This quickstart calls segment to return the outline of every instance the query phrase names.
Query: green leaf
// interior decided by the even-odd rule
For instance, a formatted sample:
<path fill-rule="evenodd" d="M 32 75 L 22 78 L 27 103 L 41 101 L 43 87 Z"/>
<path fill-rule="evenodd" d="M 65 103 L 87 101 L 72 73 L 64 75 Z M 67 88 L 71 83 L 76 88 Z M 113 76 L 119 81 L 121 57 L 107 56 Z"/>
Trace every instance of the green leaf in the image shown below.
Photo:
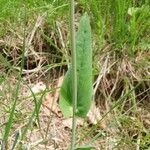
<path fill-rule="evenodd" d="M 73 116 L 72 115 L 73 110 L 72 103 L 72 96 L 71 89 L 72 83 L 71 85 L 72 81 L 72 70 L 70 67 L 66 74 L 61 88 L 60 93 L 60 97 L 59 104 L 60 102 L 60 107 L 65 117 Z"/>
<path fill-rule="evenodd" d="M 77 75 L 77 110 L 76 115 L 80 117 L 85 117 L 90 108 L 92 96 L 92 61 L 91 34 L 91 30 L 89 18 L 87 14 L 86 14 L 81 17 L 81 18 L 78 31 L 76 35 L 76 47 Z M 73 104 L 72 101 L 72 67 L 70 67 L 67 72 L 64 79 L 60 92 L 60 99 L 59 104 L 60 102 L 60 107 L 65 117 L 73 116 L 72 115 Z"/>
<path fill-rule="evenodd" d="M 95 148 L 90 146 L 85 146 L 83 147 L 79 147 L 74 150 L 95 150 Z"/>

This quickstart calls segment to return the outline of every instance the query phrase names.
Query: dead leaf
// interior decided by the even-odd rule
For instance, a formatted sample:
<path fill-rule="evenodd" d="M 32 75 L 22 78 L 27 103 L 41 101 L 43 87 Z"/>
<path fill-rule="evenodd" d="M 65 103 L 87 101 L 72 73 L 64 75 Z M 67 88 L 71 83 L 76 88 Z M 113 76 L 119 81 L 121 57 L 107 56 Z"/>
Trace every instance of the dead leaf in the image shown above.
<path fill-rule="evenodd" d="M 70 128 L 68 129 L 72 129 L 72 118 L 66 118 L 68 119 L 64 119 L 62 122 L 62 123 L 64 126 L 65 127 Z M 79 127 L 79 126 L 83 126 L 84 120 L 85 119 L 81 118 L 77 117 L 76 120 L 76 126 Z"/>
<path fill-rule="evenodd" d="M 34 94 L 38 93 L 45 90 L 46 89 L 46 85 L 42 82 L 38 82 L 38 83 L 34 85 L 31 89 Z"/>
<path fill-rule="evenodd" d="M 50 112 L 52 112 L 58 116 L 59 118 L 60 116 L 61 118 L 62 114 L 60 110 L 59 106 L 57 102 L 59 95 L 60 88 L 63 81 L 64 76 L 63 76 L 59 77 L 59 78 L 56 83 L 56 85 L 53 85 L 55 86 L 51 88 L 56 88 L 55 92 L 51 93 L 49 93 L 45 96 L 45 100 L 43 102 L 43 109 L 45 113 L 45 114 L 49 116 L 50 114 Z"/>
<path fill-rule="evenodd" d="M 87 115 L 88 119 L 90 123 L 91 124 L 92 124 L 96 125 L 98 122 L 99 124 L 99 122 L 102 118 L 99 108 L 97 108 L 95 103 L 94 100 L 89 111 Z M 106 127 L 106 123 L 104 119 L 100 122 L 99 126 L 100 128 L 105 129 Z"/>

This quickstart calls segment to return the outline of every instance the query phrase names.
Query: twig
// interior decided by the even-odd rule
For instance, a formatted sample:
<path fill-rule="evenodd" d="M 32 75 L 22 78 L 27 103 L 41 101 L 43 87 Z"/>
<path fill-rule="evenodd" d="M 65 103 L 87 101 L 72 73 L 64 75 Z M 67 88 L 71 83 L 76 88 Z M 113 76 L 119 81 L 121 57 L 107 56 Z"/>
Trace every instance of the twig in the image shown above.
<path fill-rule="evenodd" d="M 94 91 L 94 95 L 95 95 L 97 90 L 102 78 L 110 69 L 115 63 L 116 65 L 116 62 L 112 63 L 108 68 L 108 57 L 107 57 L 103 65 L 103 68 L 102 68 L 96 81 L 94 84 L 95 86 Z"/>
<path fill-rule="evenodd" d="M 22 74 L 26 74 L 35 73 L 36 71 L 36 73 L 40 71 L 41 71 L 42 67 L 41 62 L 42 64 L 42 60 L 40 59 L 38 66 L 36 68 L 28 70 L 24 69 L 22 69 Z M 20 67 L 14 67 L 15 69 L 20 70 Z"/>
<path fill-rule="evenodd" d="M 31 48 L 31 44 L 35 34 L 37 30 L 41 25 L 46 14 L 45 13 L 41 16 L 38 16 L 37 20 L 33 29 L 30 35 L 29 36 L 31 37 L 28 37 L 29 41 L 28 39 L 27 46 L 36 57 L 39 58 L 38 54 Z M 25 56 L 28 54 L 28 51 L 26 51 Z"/>
<path fill-rule="evenodd" d="M 68 54 L 66 48 L 65 44 L 62 33 L 60 28 L 60 24 L 61 23 L 57 22 L 56 23 L 60 37 L 62 47 L 64 50 L 64 54 L 65 52 L 67 64 L 69 64 Z"/>

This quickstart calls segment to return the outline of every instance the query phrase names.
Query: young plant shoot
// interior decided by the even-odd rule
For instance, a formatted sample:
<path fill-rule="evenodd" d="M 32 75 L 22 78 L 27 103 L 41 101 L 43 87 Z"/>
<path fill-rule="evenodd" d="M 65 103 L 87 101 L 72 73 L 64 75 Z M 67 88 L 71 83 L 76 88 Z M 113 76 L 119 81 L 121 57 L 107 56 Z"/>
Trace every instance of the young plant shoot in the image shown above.
<path fill-rule="evenodd" d="M 91 36 L 91 32 L 90 21 L 88 15 L 85 13 L 81 18 L 79 25 L 78 31 L 76 34 L 76 52 L 77 72 L 77 99 L 76 116 L 83 117 L 85 117 L 88 112 L 90 108 L 92 97 L 92 51 L 91 42 L 92 44 Z M 73 71 L 72 70 L 72 65 L 68 70 L 65 76 L 60 92 L 60 102 L 59 100 L 61 110 L 64 115 L 64 117 L 68 117 L 74 115 L 72 114 L 73 104 L 73 100 L 72 102 L 73 97 L 72 94 L 74 89 L 72 89 L 72 85 L 73 81 L 72 76 Z"/>

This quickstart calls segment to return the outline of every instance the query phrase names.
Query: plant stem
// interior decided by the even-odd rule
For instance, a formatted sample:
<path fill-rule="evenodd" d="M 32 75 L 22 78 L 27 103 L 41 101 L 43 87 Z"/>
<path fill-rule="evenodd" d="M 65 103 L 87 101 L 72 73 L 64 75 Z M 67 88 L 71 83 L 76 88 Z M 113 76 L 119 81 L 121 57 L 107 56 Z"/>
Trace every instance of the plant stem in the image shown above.
<path fill-rule="evenodd" d="M 76 115 L 77 98 L 77 79 L 76 64 L 76 52 L 75 37 L 75 32 L 74 17 L 75 19 L 74 14 L 74 0 L 70 0 L 70 31 L 71 41 L 70 45 L 72 57 L 72 72 L 73 70 L 72 77 L 73 81 L 72 81 L 73 83 L 72 84 L 73 88 L 72 86 L 73 91 L 72 89 L 73 95 L 73 113 L 72 128 L 72 133 L 71 146 L 71 150 L 75 150 L 76 132 L 76 118 L 75 113 Z"/>

